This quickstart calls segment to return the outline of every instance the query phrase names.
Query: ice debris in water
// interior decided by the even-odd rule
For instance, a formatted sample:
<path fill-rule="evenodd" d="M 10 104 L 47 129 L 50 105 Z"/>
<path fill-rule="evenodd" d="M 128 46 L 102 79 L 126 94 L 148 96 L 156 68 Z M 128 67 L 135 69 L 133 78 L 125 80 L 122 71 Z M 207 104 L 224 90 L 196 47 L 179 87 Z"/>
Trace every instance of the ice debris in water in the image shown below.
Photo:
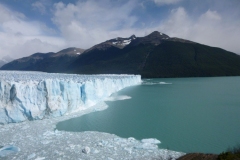
<path fill-rule="evenodd" d="M 31 154 L 26 158 L 29 160 L 35 157 L 36 155 L 37 154 L 33 153 Z"/>
<path fill-rule="evenodd" d="M 185 153 L 172 151 L 164 149 L 159 149 L 156 145 L 160 142 L 156 139 L 144 139 L 140 141 L 132 137 L 126 138 L 122 138 L 112 134 L 107 133 L 87 131 L 85 132 L 70 132 L 60 131 L 55 129 L 57 123 L 61 121 L 92 112 L 93 111 L 93 107 L 80 112 L 77 112 L 73 114 L 52 119 L 44 119 L 40 121 L 27 121 L 20 123 L 13 123 L 0 126 L 0 138 L 1 136 L 0 146 L 5 146 L 9 145 L 16 146 L 22 151 L 9 154 L 3 158 L 7 160 L 18 159 L 20 160 L 25 159 L 31 160 L 40 159 L 62 159 L 66 160 L 79 159 L 89 159 L 93 160 L 102 159 L 120 159 L 124 160 L 135 159 L 147 160 L 152 159 L 163 159 L 161 160 L 176 159 Z M 82 153 L 84 148 L 88 152 Z M 89 153 L 86 148 L 86 147 L 89 147 Z"/>
<path fill-rule="evenodd" d="M 143 83 L 141 84 L 146 85 L 169 85 L 173 83 L 161 82 L 150 82 L 147 80 L 141 82 Z"/>
<path fill-rule="evenodd" d="M 57 117 L 88 108 L 94 105 L 108 97 L 112 94 L 126 87 L 139 84 L 141 83 L 141 75 L 88 75 L 66 74 L 35 72 L 11 71 L 0 71 L 0 124 L 20 122 L 28 120 L 38 120 L 46 118 Z"/>
<path fill-rule="evenodd" d="M 159 144 L 162 143 L 158 140 L 154 138 L 150 138 L 148 139 L 142 139 L 141 142 L 144 143 L 157 144 Z"/>
<path fill-rule="evenodd" d="M 85 147 L 82 151 L 83 153 L 88 154 L 90 153 L 90 148 L 89 147 Z"/>
<path fill-rule="evenodd" d="M 55 129 L 58 122 L 65 120 L 95 111 L 101 110 L 107 108 L 105 103 L 101 101 L 100 105 L 90 106 L 68 115 L 63 116 L 50 119 L 44 119 L 40 121 L 27 121 L 20 123 L 13 123 L 5 125 L 0 125 L 0 146 L 6 146 L 0 149 L 0 154 L 5 160 L 20 159 L 18 160 L 27 159 L 31 160 L 58 159 L 70 160 L 75 159 L 89 159 L 93 160 L 102 159 L 123 159 L 121 160 L 136 159 L 146 160 L 153 159 L 160 159 L 165 160 L 172 159 L 176 159 L 184 155 L 184 153 L 161 149 L 157 147 L 158 140 L 155 139 L 139 141 L 132 137 L 128 138 L 121 138 L 115 135 L 107 133 L 95 132 L 88 131 L 84 132 L 71 132 L 59 131 Z M 25 108 L 24 113 L 30 113 L 26 111 L 32 111 L 29 115 L 38 115 L 40 119 L 41 119 L 43 115 L 39 115 L 37 111 L 41 110 L 45 113 L 44 107 L 40 103 L 35 103 L 37 98 L 33 99 L 28 99 L 35 94 L 48 90 L 48 94 L 56 96 L 48 98 L 65 102 L 74 91 L 75 86 L 71 86 L 73 83 L 81 86 L 85 83 L 85 93 L 83 96 L 86 102 L 97 97 L 98 96 L 93 94 L 98 88 L 97 93 L 101 95 L 105 90 L 108 90 L 110 96 L 112 91 L 118 91 L 118 85 L 124 87 L 140 82 L 140 77 L 134 76 L 126 76 L 121 77 L 114 75 L 105 76 L 101 75 L 93 80 L 92 81 L 91 76 L 85 76 L 79 79 L 78 75 L 51 74 L 31 72 L 31 75 L 24 72 L 3 72 L 7 74 L 1 74 L 0 72 L 1 84 L 1 89 L 6 88 L 12 91 L 5 90 L 14 102 L 16 96 L 18 100 L 23 97 L 26 97 L 25 101 L 19 101 L 24 107 L 24 103 L 33 105 L 35 104 L 39 107 L 32 110 L 31 107 Z M 33 87 L 43 81 L 44 86 L 50 78 L 51 81 L 49 88 Z M 9 120 L 9 117 L 5 117 L 1 114 L 6 112 L 1 112 L 2 106 L 0 106 L 0 116 L 1 121 L 5 120 Z M 11 112 L 22 114 L 22 110 L 15 111 L 11 109 Z M 0 103 L 6 103 L 6 96 L 5 99 L 1 99 Z M 83 153 L 83 148 L 89 153 L 87 154 Z M 102 91 L 101 86 L 108 87 L 103 90 Z M 3 93 L 0 98 L 4 98 Z M 72 100 L 76 99 L 76 97 L 72 97 Z M 104 97 L 98 99 L 103 100 L 105 97 Z M 42 80 L 44 74 L 45 76 L 44 80 Z M 111 90 L 112 87 L 116 90 Z M 11 150 L 6 150 L 7 147 Z M 13 116 L 12 119 L 17 118 Z M 45 95 L 39 94 L 44 97 Z M 109 85 L 103 85 L 103 83 Z M 89 147 L 89 150 L 85 147 Z M 54 106 L 59 106 L 55 104 Z"/>
<path fill-rule="evenodd" d="M 0 157 L 4 157 L 9 155 L 12 154 L 19 152 L 20 150 L 18 147 L 10 145 L 6 145 L 8 146 L 5 146 L 1 148 L 0 149 Z"/>
<path fill-rule="evenodd" d="M 131 99 L 131 97 L 126 95 L 112 95 L 112 96 L 105 98 L 104 101 L 115 101 L 124 100 Z"/>

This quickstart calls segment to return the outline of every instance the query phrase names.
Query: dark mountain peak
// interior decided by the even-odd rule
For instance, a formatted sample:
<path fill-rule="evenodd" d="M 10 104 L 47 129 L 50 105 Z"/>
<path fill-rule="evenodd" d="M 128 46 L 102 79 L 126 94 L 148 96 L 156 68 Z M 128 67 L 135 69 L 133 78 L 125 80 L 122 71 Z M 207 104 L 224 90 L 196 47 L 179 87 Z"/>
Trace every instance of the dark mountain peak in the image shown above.
<path fill-rule="evenodd" d="M 156 31 L 153 32 L 145 37 L 148 37 L 146 38 L 158 39 L 162 39 L 171 38 L 169 36 L 163 33 Z"/>
<path fill-rule="evenodd" d="M 60 51 L 56 53 L 52 52 L 46 53 L 37 53 L 33 54 L 30 56 L 17 59 L 9 63 L 8 63 L 1 67 L 2 70 L 8 69 L 9 70 L 33 70 L 37 71 L 54 72 L 58 71 L 60 72 L 62 71 L 77 58 L 80 54 L 84 52 L 84 50 L 80 48 L 70 47 L 72 48 L 67 48 Z"/>
<path fill-rule="evenodd" d="M 137 38 L 135 35 L 133 35 L 128 38 L 123 38 L 119 37 L 115 39 L 112 39 L 107 42 L 109 42 L 114 46 L 118 47 L 119 48 L 123 48 L 129 44 Z"/>
<path fill-rule="evenodd" d="M 197 42 L 190 41 L 188 40 L 175 37 L 173 37 L 168 40 L 176 42 L 189 43 L 195 43 Z"/>
<path fill-rule="evenodd" d="M 163 40 L 169 39 L 171 38 L 167 35 L 163 33 L 156 31 L 155 31 L 150 34 L 144 37 L 140 37 L 136 38 L 136 40 L 130 45 L 134 45 L 135 46 L 141 44 L 150 44 L 157 45 L 161 44 Z"/>
<path fill-rule="evenodd" d="M 187 40 L 179 38 L 174 37 L 172 38 L 167 35 L 163 33 L 158 31 L 155 31 L 153 32 L 148 35 L 144 37 L 140 37 L 136 38 L 136 40 L 131 45 L 135 46 L 141 44 L 152 44 L 156 46 L 163 43 L 165 41 L 171 41 L 185 43 L 196 43 L 188 40 Z"/>
<path fill-rule="evenodd" d="M 128 38 L 132 39 L 136 39 L 137 38 L 133 33 L 133 35 Z"/>
<path fill-rule="evenodd" d="M 43 57 L 48 54 L 53 54 L 55 52 L 43 53 L 38 52 L 36 53 L 35 53 L 29 56 L 30 57 Z M 23 58 L 25 58 L 24 56 Z"/>
<path fill-rule="evenodd" d="M 156 35 L 154 36 L 160 35 L 160 32 L 158 31 L 153 31 L 153 32 L 148 35 L 149 36 L 151 36 Z"/>
<path fill-rule="evenodd" d="M 118 37 L 101 43 L 94 46 L 78 56 L 77 53 L 81 53 L 80 48 L 68 48 L 55 53 L 37 53 L 31 56 L 22 58 L 8 63 L 1 67 L 2 70 L 31 70 L 49 72 L 59 72 L 83 74 L 141 74 L 144 78 L 177 77 L 190 77 L 213 76 L 240 76 L 240 56 L 230 52 L 221 49 L 200 44 L 183 39 L 171 37 L 163 33 L 155 31 L 144 37 L 137 37 L 133 35 L 127 38 Z"/>
<path fill-rule="evenodd" d="M 85 53 L 86 53 L 95 49 L 100 50 L 106 50 L 112 47 L 115 47 L 121 49 L 128 45 L 129 44 L 137 38 L 135 35 L 133 35 L 127 38 L 118 37 L 113 39 L 108 40 L 102 43 L 96 45 L 85 51 Z"/>
<path fill-rule="evenodd" d="M 133 40 L 137 38 L 134 34 L 132 35 L 131 36 L 127 38 L 117 37 L 118 38 L 108 40 L 107 43 L 109 41 L 113 42 L 111 41 L 118 41 L 129 40 Z"/>
<path fill-rule="evenodd" d="M 175 37 L 170 37 L 167 35 L 163 33 L 156 31 L 155 31 L 150 34 L 145 37 L 147 38 L 155 41 L 157 40 L 161 40 L 166 41 L 164 40 L 169 41 L 179 42 L 186 43 L 196 43 L 188 40 Z"/>
<path fill-rule="evenodd" d="M 72 47 L 68 48 L 62 50 L 58 52 L 53 55 L 52 56 L 52 57 L 65 56 L 65 55 L 72 56 L 77 56 L 84 52 L 84 49 Z"/>

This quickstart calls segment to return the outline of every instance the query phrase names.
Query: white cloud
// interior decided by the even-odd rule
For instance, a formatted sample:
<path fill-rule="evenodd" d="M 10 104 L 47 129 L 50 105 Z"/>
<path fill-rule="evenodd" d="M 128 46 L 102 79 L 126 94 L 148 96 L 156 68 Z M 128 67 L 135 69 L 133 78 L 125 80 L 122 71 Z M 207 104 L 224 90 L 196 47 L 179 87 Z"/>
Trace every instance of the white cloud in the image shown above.
<path fill-rule="evenodd" d="M 46 14 L 47 10 L 46 12 L 46 8 L 44 4 L 40 1 L 35 1 L 37 2 L 32 3 L 33 10 L 34 9 L 38 11 L 42 14 Z"/>
<path fill-rule="evenodd" d="M 126 1 L 126 3 L 118 1 L 104 0 L 100 2 L 96 0 L 89 0 L 85 1 L 79 1 L 74 4 L 68 3 L 66 4 L 61 2 L 54 4 L 54 8 L 52 10 L 52 20 L 61 34 L 59 36 L 48 36 L 55 34 L 55 31 L 39 21 L 31 21 L 24 14 L 10 10 L 6 6 L 0 5 L 0 58 L 6 55 L 10 55 L 15 58 L 19 58 L 23 56 L 28 56 L 37 52 L 55 52 L 68 47 L 77 47 L 86 49 L 111 38 L 120 37 L 128 37 L 133 34 L 137 36 L 144 36 L 156 30 L 166 33 L 170 36 L 188 39 L 197 42 L 212 46 L 220 47 L 240 54 L 240 45 L 238 44 L 240 41 L 240 21 L 231 17 L 233 15 L 209 9 L 197 16 L 187 12 L 184 7 L 180 7 L 173 9 L 168 12 L 169 15 L 165 15 L 165 19 L 154 19 L 154 25 L 150 25 L 141 17 L 136 14 L 133 16 L 132 12 L 139 9 L 140 2 L 136 0 Z M 158 4 L 175 4 L 181 1 L 158 1 Z M 136 26 L 136 22 L 145 24 L 147 24 L 141 27 Z M 39 2 L 46 2 L 46 0 L 39 0 Z"/>
<path fill-rule="evenodd" d="M 176 4 L 180 2 L 181 1 L 183 0 L 153 0 L 157 5 L 161 6 L 165 5 Z"/>
<path fill-rule="evenodd" d="M 26 20 L 26 17 L 21 13 L 13 11 L 4 6 L 0 4 L 0 43 L 1 41 L 0 48 L 0 58 L 4 56 L 8 55 L 14 58 L 19 58 L 24 56 L 28 56 L 34 53 L 39 52 L 48 52 L 52 51 L 56 52 L 65 47 L 65 41 L 62 39 L 57 37 L 47 36 L 54 31 L 45 25 L 39 22 Z"/>
<path fill-rule="evenodd" d="M 4 6 L 0 4 L 0 23 L 1 21 L 0 25 L 1 24 L 8 21 L 15 20 L 24 19 L 25 17 L 22 13 L 16 12 L 10 10 Z"/>
<path fill-rule="evenodd" d="M 40 12 L 41 15 L 46 15 L 46 14 L 50 15 L 51 11 L 52 4 L 52 0 L 34 0 L 36 1 L 31 4 L 32 8 L 32 10 L 34 10 L 38 12 Z"/>
<path fill-rule="evenodd" d="M 240 21 L 232 21 L 232 23 L 225 23 L 225 19 L 216 11 L 209 10 L 204 13 L 198 17 L 192 17 L 188 14 L 184 8 L 180 7 L 179 8 L 172 10 L 168 18 L 157 26 L 156 29 L 170 35 L 171 36 L 188 39 L 197 42 L 205 44 L 211 46 L 219 47 L 236 53 L 240 54 L 240 48 L 239 44 L 240 38 L 238 35 L 240 35 L 240 28 L 237 26 L 240 26 Z"/>
<path fill-rule="evenodd" d="M 160 24 L 158 28 L 163 32 L 170 35 L 171 36 L 176 36 L 184 38 L 185 37 L 188 35 L 190 30 L 191 30 L 191 26 L 193 25 L 191 21 L 184 8 L 180 7 L 176 9 L 174 9 L 172 10 L 169 17 L 162 23 Z"/>
<path fill-rule="evenodd" d="M 135 22 L 139 20 L 143 22 L 145 21 L 139 17 L 132 16 L 132 11 L 134 10 L 138 3 L 137 1 L 130 1 L 124 4 L 113 6 L 110 0 L 105 0 L 100 2 L 95 0 L 83 1 L 85 2 L 80 1 L 75 4 L 65 4 L 61 2 L 55 4 L 54 16 L 52 20 L 59 28 L 64 39 L 66 39 L 68 46 L 74 46 L 82 48 L 88 48 L 96 44 L 104 41 L 108 39 L 118 37 L 118 36 L 125 37 L 135 34 L 138 36 L 144 36 L 155 30 L 158 30 L 174 37 L 184 38 L 201 43 L 212 46 L 220 47 L 240 54 L 240 46 L 237 44 L 240 40 L 237 35 L 240 35 L 240 30 L 237 24 L 225 23 L 225 19 L 227 16 L 223 17 L 219 12 L 210 9 L 198 16 L 191 16 L 182 6 L 171 10 L 165 20 L 157 19 L 158 23 L 154 26 L 142 28 L 138 28 L 134 26 Z M 156 3 L 161 4 L 174 4 L 181 1 L 173 0 L 168 1 L 156 0 Z"/>
<path fill-rule="evenodd" d="M 217 21 L 221 20 L 222 19 L 220 15 L 215 11 L 208 10 L 206 13 L 202 14 L 200 18 L 204 20 Z"/>
<path fill-rule="evenodd" d="M 83 2 L 79 1 L 78 3 L 74 4 L 68 3 L 70 4 L 65 4 L 61 2 L 55 4 L 55 10 L 53 19 L 54 23 L 58 26 L 61 31 L 63 37 L 67 40 L 69 44 L 72 44 L 78 47 L 88 48 L 97 43 L 99 43 L 111 37 L 118 36 L 123 36 L 118 34 L 116 35 L 113 33 L 116 31 L 121 34 L 121 31 L 131 28 L 134 24 L 138 18 L 131 16 L 132 9 L 136 6 L 136 1 L 130 1 L 124 4 L 120 4 L 117 6 L 115 6 L 108 0 L 99 1 L 93 0 Z"/>

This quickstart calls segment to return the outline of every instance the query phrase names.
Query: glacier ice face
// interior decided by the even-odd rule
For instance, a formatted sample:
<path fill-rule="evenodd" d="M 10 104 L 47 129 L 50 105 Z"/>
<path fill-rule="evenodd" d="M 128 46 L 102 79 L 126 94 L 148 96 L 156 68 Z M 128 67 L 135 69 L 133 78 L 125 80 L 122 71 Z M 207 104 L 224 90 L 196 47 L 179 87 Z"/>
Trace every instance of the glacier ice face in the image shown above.
<path fill-rule="evenodd" d="M 132 85 L 141 84 L 141 75 L 86 75 L 64 74 L 37 72 L 6 71 L 0 71 L 0 123 L 8 123 L 21 122 L 27 120 L 33 120 L 42 119 L 48 117 L 58 117 L 77 110 L 82 110 L 94 105 L 99 102 L 102 101 L 113 93 Z"/>

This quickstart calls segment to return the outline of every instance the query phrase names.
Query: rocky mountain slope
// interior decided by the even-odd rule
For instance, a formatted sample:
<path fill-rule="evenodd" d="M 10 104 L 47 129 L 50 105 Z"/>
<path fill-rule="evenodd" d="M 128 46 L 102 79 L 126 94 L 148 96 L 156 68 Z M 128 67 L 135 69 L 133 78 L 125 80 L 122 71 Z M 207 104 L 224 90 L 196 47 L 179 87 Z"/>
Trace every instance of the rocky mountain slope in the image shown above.
<path fill-rule="evenodd" d="M 240 75 L 240 56 L 234 53 L 224 50 L 220 48 L 212 47 L 194 42 L 178 38 L 173 38 L 157 31 L 154 32 L 144 37 L 137 37 L 134 35 L 128 38 L 120 38 L 120 37 L 103 42 L 92 47 L 73 59 L 66 62 L 66 58 L 56 60 L 58 61 L 48 60 L 51 58 L 45 58 L 45 60 L 40 63 L 35 63 L 39 58 L 28 64 L 19 62 L 19 60 L 14 61 L 2 67 L 1 69 L 11 70 L 15 69 L 22 70 L 34 70 L 50 72 L 59 72 L 85 74 L 139 74 L 143 77 L 192 77 L 215 76 L 236 76 Z M 35 55 L 26 58 L 31 58 Z"/>
<path fill-rule="evenodd" d="M 1 67 L 6 64 L 14 60 L 14 59 L 9 56 L 5 56 L 1 58 L 0 61 L 0 67 Z"/>
<path fill-rule="evenodd" d="M 87 52 L 85 52 L 80 56 L 67 68 L 66 72 L 85 74 L 110 73 L 115 73 L 119 74 L 123 73 L 132 74 L 140 74 L 144 77 L 191 77 L 214 76 L 233 76 L 240 75 L 240 56 L 222 49 L 208 46 L 182 39 L 176 38 L 172 38 L 162 33 L 156 31 L 145 37 L 137 37 L 131 40 L 131 42 L 123 48 L 114 47 L 114 43 L 111 44 L 107 41 L 92 48 Z M 107 48 L 104 46 L 108 44 Z"/>
<path fill-rule="evenodd" d="M 30 56 L 21 58 L 13 61 L 1 67 L 2 70 L 17 70 L 36 71 L 54 72 L 56 71 L 65 70 L 65 68 L 73 62 L 80 54 L 84 52 L 84 50 L 79 48 L 77 48 L 71 47 L 73 48 L 68 48 L 60 51 L 56 53 L 51 52 L 47 53 L 36 53 Z"/>

